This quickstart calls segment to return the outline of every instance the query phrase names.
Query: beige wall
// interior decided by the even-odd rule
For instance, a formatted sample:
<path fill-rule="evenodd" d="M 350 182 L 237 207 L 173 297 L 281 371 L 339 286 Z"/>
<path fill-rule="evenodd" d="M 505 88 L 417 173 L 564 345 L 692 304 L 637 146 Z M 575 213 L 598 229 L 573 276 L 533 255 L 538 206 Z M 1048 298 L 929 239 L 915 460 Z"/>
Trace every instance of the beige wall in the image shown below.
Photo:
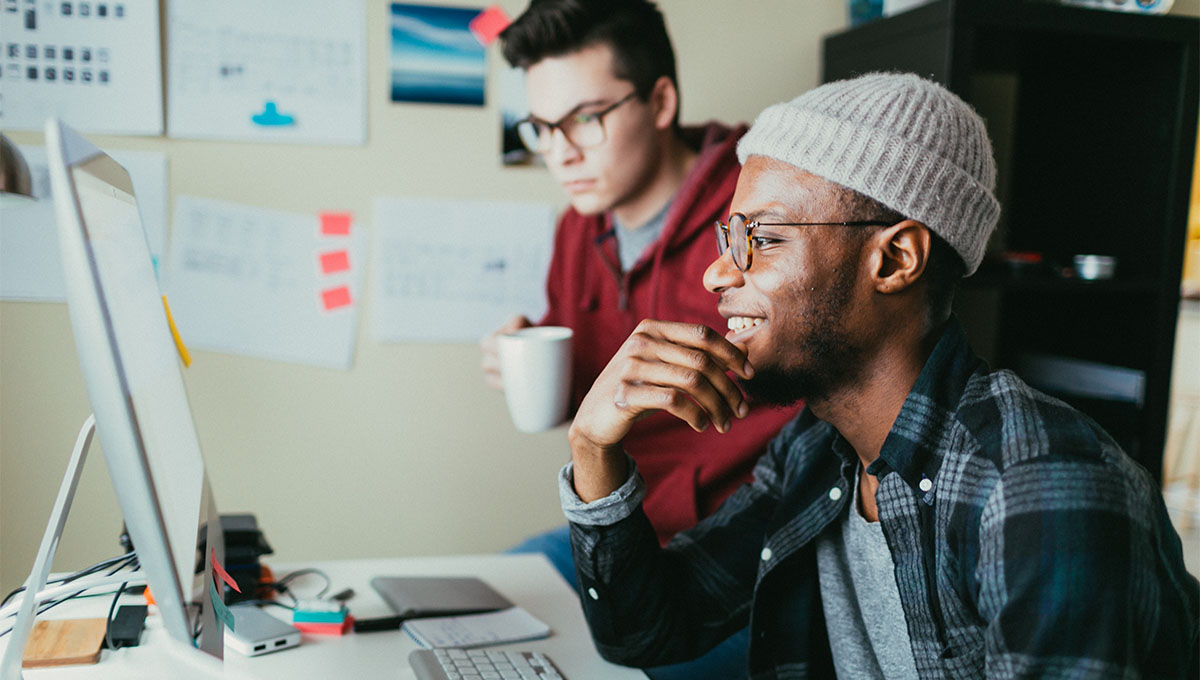
<path fill-rule="evenodd" d="M 483 386 L 475 345 L 379 344 L 369 338 L 370 320 L 363 313 L 354 369 L 344 372 L 199 351 L 184 376 L 220 510 L 254 511 L 276 550 L 275 561 L 491 551 L 503 549 L 529 533 L 562 523 L 553 479 L 567 456 L 564 429 L 540 435 L 520 435 L 510 425 L 501 396 Z M 164 151 L 169 157 L 171 195 L 196 195 L 291 211 L 351 210 L 369 223 L 372 198 L 389 195 L 563 201 L 543 170 L 500 168 L 498 160 L 498 110 L 389 103 L 387 99 L 387 1 L 368 0 L 368 140 L 364 147 L 306 147 L 91 135 L 104 148 Z M 89 412 L 64 305 L 4 302 L 0 304 L 0 587 L 6 592 L 20 583 L 30 568 L 79 426 Z M 662 0 L 679 58 L 684 121 L 749 120 L 766 105 L 793 96 L 818 83 L 820 38 L 846 23 L 843 0 Z M 117 553 L 121 517 L 98 447 L 88 461 L 55 565 L 59 570 L 81 567 Z M 12 133 L 16 143 L 41 144 L 41 134 Z M 524 0 L 504 0 L 500 3 L 513 16 L 525 6 Z M 495 47 L 488 57 L 494 75 L 503 61 Z"/>
<path fill-rule="evenodd" d="M 220 510 L 254 511 L 276 550 L 274 561 L 495 551 L 528 534 L 561 523 L 553 476 L 567 456 L 564 429 L 540 435 L 520 435 L 509 424 L 501 396 L 483 386 L 474 345 L 378 344 L 369 338 L 370 319 L 363 313 L 354 369 L 343 372 L 198 351 L 184 376 Z M 368 138 L 365 147 L 314 147 L 225 143 L 92 135 L 103 148 L 165 151 L 169 156 L 171 195 L 198 195 L 299 212 L 349 209 L 369 222 L 372 198 L 391 195 L 563 201 L 543 170 L 500 168 L 498 161 L 498 111 L 493 102 L 483 109 L 391 104 L 387 101 L 387 0 L 364 0 L 368 7 Z M 89 412 L 64 305 L 4 302 L 0 304 L 0 588 L 7 593 L 28 574 L 79 426 Z M 799 93 L 819 82 L 820 37 L 845 25 L 845 0 L 660 0 L 679 56 L 684 121 L 749 120 L 765 106 Z M 98 448 L 87 465 L 54 567 L 71 570 L 117 553 L 121 516 Z M 1173 14 L 1200 15 L 1200 0 L 1177 0 Z M 41 144 L 40 134 L 12 133 L 16 143 Z M 525 6 L 524 0 L 500 0 L 512 16 Z M 488 57 L 494 74 L 503 61 L 494 47 Z"/>

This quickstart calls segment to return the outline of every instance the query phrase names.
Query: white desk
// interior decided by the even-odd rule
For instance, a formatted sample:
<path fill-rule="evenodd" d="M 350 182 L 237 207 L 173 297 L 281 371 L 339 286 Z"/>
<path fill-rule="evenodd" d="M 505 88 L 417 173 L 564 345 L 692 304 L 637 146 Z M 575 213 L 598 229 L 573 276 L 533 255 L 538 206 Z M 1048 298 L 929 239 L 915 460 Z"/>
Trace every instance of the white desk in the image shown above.
<path fill-rule="evenodd" d="M 350 586 L 356 593 L 349 603 L 351 613 L 360 619 L 392 614 L 368 583 L 372 577 L 382 575 L 477 576 L 551 627 L 552 635 L 546 639 L 498 646 L 494 649 L 529 649 L 547 653 L 569 680 L 646 678 L 640 671 L 607 663 L 596 654 L 576 596 L 544 557 L 538 555 L 483 555 L 465 556 L 334 561 L 305 564 L 270 564 L 277 578 L 296 568 L 311 567 L 324 571 L 331 579 L 330 594 Z M 222 678 L 304 678 L 413 678 L 406 656 L 417 646 L 404 633 L 394 630 L 338 636 L 304 635 L 301 646 L 257 657 L 245 657 L 226 647 Z M 24 670 L 26 680 L 113 678 L 178 678 L 214 676 L 187 672 L 174 658 L 157 651 L 167 641 L 165 632 L 153 616 L 148 618 L 141 646 L 113 651 L 104 650 L 98 665 Z M 59 606 L 46 613 L 43 618 L 104 617 L 110 598 L 92 598 Z M 293 584 L 302 595 L 320 588 L 320 579 L 309 577 Z M 277 607 L 266 607 L 267 611 L 286 618 L 287 611 Z M 1 651 L 9 638 L 0 638 Z"/>

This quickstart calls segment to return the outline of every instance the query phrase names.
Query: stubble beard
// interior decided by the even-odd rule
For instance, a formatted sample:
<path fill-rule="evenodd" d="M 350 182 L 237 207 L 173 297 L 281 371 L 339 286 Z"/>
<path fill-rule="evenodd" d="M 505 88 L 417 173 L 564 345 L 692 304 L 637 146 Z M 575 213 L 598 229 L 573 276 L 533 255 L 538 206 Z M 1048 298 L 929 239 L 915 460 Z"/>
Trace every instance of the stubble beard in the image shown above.
<path fill-rule="evenodd" d="M 862 369 L 864 350 L 852 340 L 842 323 L 848 309 L 855 274 L 852 268 L 843 268 L 831 287 L 813 300 L 807 313 L 801 312 L 784 327 L 784 335 L 795 339 L 790 345 L 780 348 L 780 360 L 763 366 L 755 365 L 755 376 L 749 380 L 737 379 L 740 386 L 752 403 L 785 408 L 801 401 L 812 402 L 825 401 L 841 388 L 856 381 Z"/>

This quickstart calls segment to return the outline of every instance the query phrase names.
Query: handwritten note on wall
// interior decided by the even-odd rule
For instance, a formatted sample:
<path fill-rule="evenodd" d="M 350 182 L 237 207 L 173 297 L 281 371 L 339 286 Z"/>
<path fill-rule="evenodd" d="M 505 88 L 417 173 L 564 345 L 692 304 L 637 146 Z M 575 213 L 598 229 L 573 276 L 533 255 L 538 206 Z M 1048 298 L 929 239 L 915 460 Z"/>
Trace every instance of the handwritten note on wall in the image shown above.
<path fill-rule="evenodd" d="M 375 201 L 373 220 L 375 235 L 372 270 L 372 318 L 374 337 L 380 341 L 475 341 L 518 313 L 536 319 L 545 312 L 544 284 L 552 248 L 555 211 L 549 204 L 511 202 L 439 201 L 430 199 L 384 198 Z"/>
<path fill-rule="evenodd" d="M 316 215 L 275 211 L 197 197 L 177 196 L 176 209 L 166 273 L 167 288 L 180 332 L 190 347 L 306 364 L 347 369 L 353 362 L 365 244 L 363 231 L 345 212 Z M 331 221 L 337 229 L 326 228 Z"/>

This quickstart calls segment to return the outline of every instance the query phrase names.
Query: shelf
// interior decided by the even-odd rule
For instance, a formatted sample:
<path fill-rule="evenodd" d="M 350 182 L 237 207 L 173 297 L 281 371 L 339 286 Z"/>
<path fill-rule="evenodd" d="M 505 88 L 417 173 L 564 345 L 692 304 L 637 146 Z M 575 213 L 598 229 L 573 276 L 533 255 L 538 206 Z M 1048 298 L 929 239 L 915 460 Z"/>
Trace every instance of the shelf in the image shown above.
<path fill-rule="evenodd" d="M 1031 352 L 1139 371 L 1144 378 L 1143 405 L 1070 394 L 1068 401 L 1098 420 L 1156 478 L 1161 470 L 1176 324 L 1181 301 L 1180 282 L 1200 90 L 1196 56 L 1200 51 L 1200 24 L 1195 17 L 1137 15 L 1021 0 L 939 0 L 825 38 L 822 75 L 825 82 L 873 71 L 910 71 L 937 80 L 975 106 L 986 122 L 997 156 L 997 192 L 1005 214 L 993 255 L 1041 252 L 1041 263 L 1018 264 L 990 258 L 976 275 L 962 281 L 955 307 L 979 353 L 995 366 L 1011 368 Z M 1076 253 L 1110 254 L 1119 258 L 1115 279 L 1086 280 L 1061 275 Z"/>
<path fill-rule="evenodd" d="M 1120 294 L 1141 293 L 1159 295 L 1163 290 L 1158 280 L 1141 278 L 1096 280 L 1034 275 L 1015 275 L 999 273 L 985 273 L 981 272 L 962 281 L 959 287 L 972 290 L 997 289 L 1006 291 L 1081 294 L 1088 295 L 1102 293 Z"/>

